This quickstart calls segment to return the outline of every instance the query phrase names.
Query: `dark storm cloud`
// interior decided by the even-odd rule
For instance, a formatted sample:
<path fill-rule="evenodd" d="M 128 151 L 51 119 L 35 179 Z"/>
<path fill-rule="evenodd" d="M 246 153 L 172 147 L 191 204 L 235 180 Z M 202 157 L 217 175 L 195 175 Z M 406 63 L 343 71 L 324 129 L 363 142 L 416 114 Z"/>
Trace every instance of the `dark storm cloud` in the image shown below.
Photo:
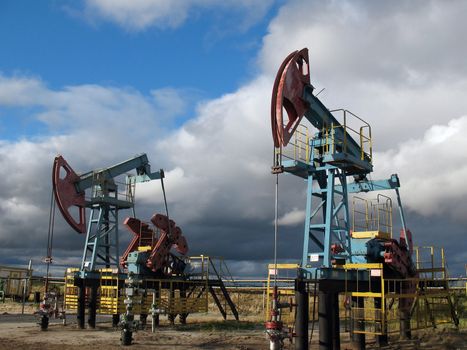
<path fill-rule="evenodd" d="M 53 131 L 52 136 L 13 142 L 2 141 L 0 155 L 0 242 L 2 246 L 2 261 L 27 261 L 31 256 L 38 260 L 44 256 L 50 195 L 50 174 L 53 157 L 60 152 L 77 171 L 86 171 L 111 165 L 143 152 L 148 153 L 153 169 L 165 168 L 167 174 L 166 187 L 171 215 L 184 231 L 193 254 L 222 255 L 241 271 L 252 274 L 261 270 L 272 257 L 274 202 L 274 178 L 270 173 L 272 144 L 269 120 L 269 105 L 273 78 L 282 59 L 291 51 L 305 46 L 309 47 L 313 83 L 327 88 L 320 96 L 328 107 L 348 107 L 369 120 L 373 127 L 376 177 L 384 178 L 395 172 L 402 173 L 402 195 L 408 211 L 407 219 L 414 232 L 416 243 L 445 245 L 457 273 L 465 256 L 464 248 L 451 242 L 462 241 L 465 223 L 460 218 L 467 208 L 462 198 L 464 170 L 456 161 L 464 161 L 465 145 L 460 136 L 467 131 L 462 116 L 467 109 L 467 69 L 463 62 L 467 52 L 465 41 L 452 39 L 467 31 L 465 20 L 466 3 L 458 1 L 326 2 L 293 1 L 284 5 L 271 24 L 258 60 L 263 73 L 233 93 L 199 104 L 196 117 L 175 130 L 166 130 L 160 111 L 169 112 L 139 91 L 93 85 L 75 86 L 53 91 L 34 79 L 0 78 L 0 104 L 21 108 L 25 106 L 42 106 L 41 114 L 34 116 Z M 53 251 L 60 263 L 79 264 L 85 237 L 75 234 L 61 219 L 57 219 Z M 305 184 L 301 179 L 280 175 L 279 217 L 303 210 L 305 203 Z M 164 212 L 159 183 L 153 182 L 137 187 L 137 217 L 147 221 L 154 211 Z M 279 254 L 281 259 L 297 261 L 301 258 L 303 223 L 280 227 Z M 131 236 L 122 228 L 120 235 L 123 247 Z M 442 215 L 434 215 L 433 206 L 442 208 Z M 453 130 L 461 130 L 454 138 Z"/>

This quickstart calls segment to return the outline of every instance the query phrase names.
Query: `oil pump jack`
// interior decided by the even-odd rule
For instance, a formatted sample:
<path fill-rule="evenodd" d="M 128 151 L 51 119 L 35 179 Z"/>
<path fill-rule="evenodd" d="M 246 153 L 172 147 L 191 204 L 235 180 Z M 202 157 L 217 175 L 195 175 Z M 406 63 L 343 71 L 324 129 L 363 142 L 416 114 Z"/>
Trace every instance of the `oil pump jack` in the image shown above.
<path fill-rule="evenodd" d="M 134 192 L 136 183 L 159 179 L 163 182 L 164 174 L 162 169 L 152 173 L 146 153 L 142 154 L 110 167 L 91 171 L 78 175 L 61 155 L 57 156 L 54 161 L 52 175 L 53 191 L 58 208 L 69 225 L 78 233 L 86 235 L 84 249 L 79 270 L 74 277 L 75 284 L 78 288 L 78 307 L 77 314 L 79 327 L 84 329 L 85 317 L 86 288 L 90 289 L 89 298 L 89 312 L 88 325 L 94 329 L 96 321 L 97 294 L 100 276 L 98 272 L 99 267 L 113 268 L 122 273 L 119 257 L 119 210 L 132 209 L 134 217 Z M 136 174 L 126 176 L 124 192 L 119 192 L 119 185 L 116 178 L 136 169 Z M 86 209 L 90 209 L 90 220 L 86 221 Z"/>
<path fill-rule="evenodd" d="M 238 321 L 238 312 L 212 259 L 203 255 L 198 263 L 196 257 L 187 257 L 188 245 L 181 229 L 169 216 L 165 193 L 163 169 L 152 173 L 146 153 L 110 167 L 91 171 L 78 175 L 62 156 L 57 156 L 53 164 L 52 181 L 55 201 L 64 218 L 75 231 L 86 236 L 80 268 L 69 277 L 67 273 L 65 298 L 69 297 L 71 309 L 76 305 L 79 328 L 84 328 L 86 304 L 89 309 L 88 325 L 94 329 L 96 322 L 96 312 L 112 314 L 114 326 L 120 325 L 122 345 L 131 345 L 133 332 L 146 323 L 147 315 L 151 312 L 153 329 L 158 322 L 160 314 L 166 314 L 172 323 L 178 314 L 180 322 L 185 324 L 188 314 L 208 309 L 207 292 L 211 294 L 223 317 L 227 317 L 226 305 L 220 301 L 224 300 Z M 134 204 L 136 183 L 157 180 L 161 181 L 166 214 L 154 213 L 149 222 L 145 222 L 135 217 Z M 123 226 L 134 236 L 121 256 L 119 250 L 119 210 L 132 209 L 132 215 L 123 220 Z M 90 220 L 86 221 L 86 209 L 90 210 Z M 118 178 L 126 174 L 125 181 L 119 183 Z M 135 314 L 139 314 L 139 322 L 133 318 Z M 137 174 L 127 174 L 134 170 Z"/>
<path fill-rule="evenodd" d="M 308 49 L 291 52 L 281 65 L 274 82 L 271 105 L 271 122 L 274 151 L 273 174 L 289 173 L 305 180 L 307 184 L 306 214 L 301 262 L 295 286 L 296 317 L 295 322 L 295 349 L 308 349 L 308 294 L 307 285 L 312 282 L 318 284 L 319 349 L 340 349 L 338 294 L 356 290 L 358 282 L 365 281 L 371 286 L 371 280 L 364 268 L 348 268 L 354 266 L 364 267 L 364 263 L 381 263 L 387 273 L 400 278 L 406 278 L 416 275 L 411 258 L 412 248 L 411 235 L 407 228 L 398 190 L 400 186 L 397 174 L 386 180 L 374 181 L 368 178 L 373 170 L 371 128 L 369 124 L 348 110 L 329 110 L 318 98 L 310 81 Z M 374 227 L 375 221 L 366 219 L 364 226 L 358 233 L 352 228 L 349 206 L 349 194 L 395 189 L 402 226 L 400 240 L 393 239 L 391 234 L 379 224 Z M 290 332 L 283 330 L 284 336 L 280 335 L 283 325 L 279 317 L 281 305 L 291 307 L 286 303 L 280 303 L 275 289 L 270 321 L 265 324 L 270 338 L 271 349 L 280 349 L 282 341 Z M 364 334 L 355 334 L 353 340 L 358 348 L 364 348 Z M 407 315 L 401 322 L 401 331 L 410 332 L 410 321 Z M 307 129 L 302 129 L 301 122 L 304 117 L 315 130 L 313 134 Z M 354 182 L 348 183 L 349 177 L 353 178 Z M 386 205 L 392 205 L 387 197 Z"/>

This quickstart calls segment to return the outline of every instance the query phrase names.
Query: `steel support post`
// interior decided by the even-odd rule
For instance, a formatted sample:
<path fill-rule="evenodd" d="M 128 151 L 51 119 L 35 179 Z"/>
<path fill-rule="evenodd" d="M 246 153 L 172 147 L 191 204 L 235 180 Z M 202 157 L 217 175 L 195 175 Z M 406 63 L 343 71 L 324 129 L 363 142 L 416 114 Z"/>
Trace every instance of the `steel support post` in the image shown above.
<path fill-rule="evenodd" d="M 112 325 L 113 327 L 117 327 L 119 323 L 120 319 L 120 315 L 118 314 L 113 314 L 112 317 Z"/>
<path fill-rule="evenodd" d="M 177 315 L 176 313 L 169 313 L 168 315 L 168 319 L 171 325 L 174 325 L 175 323 L 175 319 Z M 174 302 L 175 300 L 175 287 L 173 284 L 171 287 L 170 293 L 171 301 Z"/>
<path fill-rule="evenodd" d="M 340 344 L 339 319 L 338 308 L 336 307 L 338 294 L 336 291 L 330 292 L 319 291 L 318 310 L 319 332 L 319 350 L 340 350 Z"/>
<path fill-rule="evenodd" d="M 404 308 L 400 308 L 400 338 L 403 339 L 411 339 L 411 334 L 410 315 L 410 311 Z"/>
<path fill-rule="evenodd" d="M 96 324 L 97 303 L 97 299 L 98 281 L 96 280 L 90 280 L 89 282 L 90 290 L 89 309 L 88 322 L 88 326 L 91 328 L 95 328 Z"/>
<path fill-rule="evenodd" d="M 81 330 L 85 328 L 85 307 L 86 291 L 85 280 L 81 278 L 75 278 L 75 284 L 78 288 L 77 311 L 77 320 L 78 326 Z"/>
<path fill-rule="evenodd" d="M 295 339 L 295 350 L 308 350 L 308 332 L 309 314 L 308 295 L 306 282 L 302 279 L 295 279 L 295 298 L 296 308 L 295 331 L 296 332 Z"/>
<path fill-rule="evenodd" d="M 360 319 L 360 315 L 362 315 L 361 311 L 364 307 L 364 298 L 360 297 L 352 297 L 352 305 L 358 309 L 358 312 L 356 312 L 357 318 L 351 317 L 351 343 L 352 349 L 357 350 L 365 350 L 365 346 L 366 340 L 365 334 L 359 333 L 355 333 L 355 331 L 364 331 L 364 321 Z"/>
<path fill-rule="evenodd" d="M 155 314 L 152 318 L 152 322 L 153 332 L 155 332 L 155 327 L 159 326 L 160 322 L 160 316 L 159 314 Z M 158 289 L 157 287 L 153 295 L 153 305 L 156 304 L 156 300 L 158 300 L 160 296 L 160 284 Z M 160 305 L 157 306 L 160 307 Z"/>
<path fill-rule="evenodd" d="M 338 292 L 334 292 L 331 297 L 332 309 L 332 317 L 333 335 L 332 339 L 333 347 L 334 350 L 339 350 L 340 348 L 340 327 L 339 306 L 339 301 L 338 296 L 339 296 Z"/>
<path fill-rule="evenodd" d="M 184 283 L 181 283 L 180 286 L 180 299 L 182 307 L 182 310 L 179 315 L 179 320 L 181 324 L 186 324 L 186 320 L 188 315 L 185 311 L 186 311 L 187 302 L 186 301 L 186 288 Z M 185 310 L 183 310 L 184 309 L 185 307 Z"/>
<path fill-rule="evenodd" d="M 144 313 L 140 314 L 140 328 L 141 330 L 145 330 L 146 329 L 147 321 L 148 314 L 142 314 Z"/>

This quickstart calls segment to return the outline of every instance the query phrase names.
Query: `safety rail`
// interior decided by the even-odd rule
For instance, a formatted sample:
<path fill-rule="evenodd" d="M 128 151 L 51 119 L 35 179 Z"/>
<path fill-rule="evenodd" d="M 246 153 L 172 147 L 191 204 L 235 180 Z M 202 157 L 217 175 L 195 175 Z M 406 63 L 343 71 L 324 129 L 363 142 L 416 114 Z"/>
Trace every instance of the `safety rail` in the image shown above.
<path fill-rule="evenodd" d="M 378 335 L 385 334 L 386 330 L 386 310 L 385 295 L 383 273 L 383 264 L 379 263 L 362 263 L 360 264 L 347 264 L 343 265 L 345 272 L 345 283 L 346 311 L 346 318 L 350 320 L 350 331 L 356 334 L 371 334 Z M 348 284 L 349 282 L 348 273 L 356 270 L 364 271 L 366 276 L 361 280 L 358 278 L 360 274 L 356 274 L 357 278 L 355 281 L 356 285 L 356 291 L 350 291 Z M 379 283 L 374 282 L 375 278 L 380 279 Z"/>
<path fill-rule="evenodd" d="M 427 277 L 430 275 L 432 279 L 447 279 L 448 277 L 445 261 L 445 255 L 444 248 L 441 247 L 427 246 L 414 247 L 415 261 L 417 271 L 420 276 Z"/>
<path fill-rule="evenodd" d="M 179 279 L 145 279 L 139 288 L 144 292 L 139 297 L 140 301 L 133 306 L 133 312 L 136 314 L 149 314 L 153 303 L 153 294 L 155 293 L 157 307 L 172 315 L 204 312 L 208 312 L 208 283 L 207 279 L 200 281 L 190 281 Z M 97 314 L 119 314 L 125 312 L 125 281 L 116 269 L 99 269 L 99 284 L 97 306 Z M 74 284 L 74 277 L 78 269 L 69 267 L 66 271 L 65 282 L 65 308 L 68 310 L 76 310 L 78 307 L 78 288 Z M 88 299 L 88 291 L 84 294 Z"/>
<path fill-rule="evenodd" d="M 75 273 L 80 270 L 77 268 L 67 268 L 65 274 L 65 283 L 64 304 L 64 308 L 68 310 L 76 310 L 78 303 L 78 288 L 74 284 Z"/>
<path fill-rule="evenodd" d="M 374 231 L 387 234 L 390 239 L 392 236 L 393 225 L 392 208 L 392 199 L 379 193 L 376 199 L 367 199 L 356 196 L 353 197 L 352 204 L 352 232 L 369 232 Z"/>
<path fill-rule="evenodd" d="M 110 180 L 103 178 L 101 180 L 102 172 L 93 172 L 92 184 L 90 192 L 86 192 L 85 199 L 88 201 L 99 199 L 111 198 L 115 200 L 118 200 L 130 203 L 134 203 L 135 199 L 136 181 L 136 176 L 130 174 L 126 176 L 125 182 L 116 180 Z M 119 189 L 124 189 L 123 191 Z"/>
<path fill-rule="evenodd" d="M 383 264 L 345 264 L 344 268 L 346 272 L 345 289 L 345 294 L 347 301 L 346 315 L 350 320 L 352 333 L 358 333 L 380 335 L 400 332 L 400 318 L 410 317 L 411 329 L 435 328 L 437 325 L 450 323 L 457 327 L 459 322 L 447 281 L 429 277 L 397 278 L 387 278 L 384 274 Z M 349 288 L 347 274 L 350 270 L 359 270 L 367 276 L 359 281 L 357 273 L 357 280 L 352 280 L 356 287 Z"/>
<path fill-rule="evenodd" d="M 208 279 L 212 273 L 210 266 L 210 257 L 202 255 L 200 256 L 194 256 L 187 258 L 187 262 L 190 269 L 188 272 L 190 279 L 196 279 L 194 280 L 203 279 Z"/>
<path fill-rule="evenodd" d="M 283 147 L 275 148 L 274 155 L 275 153 L 275 161 L 279 161 L 280 164 L 282 164 L 283 159 L 287 159 L 292 160 L 308 163 L 310 162 L 310 137 L 308 127 L 303 124 L 299 124 L 287 146 Z"/>
<path fill-rule="evenodd" d="M 372 147 L 371 126 L 363 119 L 351 112 L 345 109 L 336 109 L 330 111 L 338 121 L 341 119 L 339 126 L 332 124 L 324 129 L 322 133 L 326 135 L 327 153 L 335 153 L 340 148 L 343 153 L 347 153 L 349 141 L 349 137 L 353 139 L 354 135 L 358 140 L 361 151 L 360 158 L 362 160 L 368 159 L 371 163 L 372 159 Z M 337 140 L 335 137 L 335 130 L 340 128 L 343 130 L 343 140 Z M 336 117 L 335 113 L 341 113 L 342 117 L 340 118 Z"/>

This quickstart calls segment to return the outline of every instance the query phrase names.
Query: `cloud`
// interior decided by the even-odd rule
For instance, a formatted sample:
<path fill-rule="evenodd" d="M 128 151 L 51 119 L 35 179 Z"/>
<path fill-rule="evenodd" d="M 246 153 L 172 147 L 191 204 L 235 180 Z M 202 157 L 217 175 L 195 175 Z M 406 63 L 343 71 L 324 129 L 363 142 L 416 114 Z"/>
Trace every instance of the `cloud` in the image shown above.
<path fill-rule="evenodd" d="M 463 59 L 467 54 L 467 43 L 452 42 L 459 34 L 467 31 L 467 25 L 461 16 L 467 9 L 467 3 L 457 2 L 442 3 L 438 1 L 401 1 L 383 3 L 367 1 L 332 1 L 323 3 L 315 1 L 292 1 L 281 8 L 277 16 L 270 22 L 268 34 L 263 38 L 263 46 L 258 55 L 257 62 L 265 75 L 275 75 L 282 60 L 292 51 L 305 47 L 309 47 L 311 79 L 313 86 L 327 89 L 319 96 L 330 109 L 347 108 L 369 122 L 373 126 L 374 146 L 378 151 L 394 147 L 394 143 L 412 137 L 421 137 L 426 129 L 436 123 L 445 123 L 464 114 L 467 107 L 467 101 L 464 97 L 467 86 L 467 68 Z"/>
<path fill-rule="evenodd" d="M 263 17 L 271 5 L 273 0 L 261 1 L 249 1 L 245 0 L 239 1 L 229 0 L 220 2 L 213 0 L 135 0 L 131 1 L 127 0 L 86 0 L 84 13 L 91 18 L 102 18 L 115 23 L 131 31 L 141 31 L 149 27 L 168 28 L 176 28 L 180 26 L 189 18 L 197 15 L 197 11 L 214 9 L 231 15 L 237 13 L 240 15 L 241 20 L 237 21 L 241 28 L 246 28 L 250 26 L 259 19 Z"/>
<path fill-rule="evenodd" d="M 25 106 L 38 103 L 42 99 L 47 98 L 47 91 L 41 80 L 34 78 L 17 76 L 12 78 L 4 76 L 0 71 L 0 106 Z"/>
<path fill-rule="evenodd" d="M 439 229 L 449 226 L 449 236 L 454 241 L 461 238 L 464 226 L 462 213 L 467 209 L 462 200 L 465 156 L 466 101 L 467 72 L 461 63 L 467 46 L 462 40 L 453 43 L 448 36 L 464 32 L 464 2 L 321 2 L 293 1 L 284 5 L 270 25 L 257 60 L 262 69 L 258 75 L 235 91 L 198 104 L 193 118 L 177 128 L 167 128 L 164 117 L 171 113 L 180 114 L 186 107 L 180 97 L 184 94 L 166 87 L 157 87 L 148 94 L 133 88 L 93 85 L 67 86 L 57 90 L 50 89 L 40 79 L 24 77 L 0 77 L 0 105 L 15 108 L 38 106 L 40 111 L 34 116 L 49 128 L 49 134 L 18 141 L 1 141 L 0 176 L 4 179 L 0 185 L 1 212 L 9 213 L 0 217 L 0 245 L 19 252 L 27 245 L 40 256 L 34 248 L 44 242 L 47 225 L 51 162 L 55 153 L 63 153 L 75 169 L 84 171 L 113 164 L 137 153 L 147 152 L 154 169 L 165 168 L 167 176 L 166 186 L 171 216 L 179 223 L 188 239 L 192 254 L 221 255 L 230 260 L 243 261 L 237 269 L 254 272 L 253 261 L 262 264 L 272 257 L 274 202 L 274 178 L 270 173 L 272 146 L 269 121 L 269 106 L 272 82 L 280 62 L 292 50 L 309 46 L 313 85 L 327 87 L 320 97 L 329 108 L 344 106 L 369 120 L 373 127 L 375 168 L 374 178 L 386 178 L 393 172 L 399 173 L 402 185 L 401 192 L 410 225 L 420 232 L 432 230 L 434 220 Z M 280 231 L 279 254 L 282 259 L 300 258 L 303 230 L 297 227 L 305 205 L 305 182 L 292 176 L 281 175 L 279 212 L 283 225 Z M 139 18 L 130 11 L 121 19 L 106 7 L 124 12 L 130 2 L 89 2 L 87 6 L 101 6 L 104 12 L 97 14 L 138 31 L 149 26 L 175 26 L 183 22 L 192 10 L 210 4 L 189 2 L 184 5 L 174 2 L 173 9 L 182 9 L 181 17 L 169 20 Z M 163 210 L 159 183 L 140 184 L 137 189 L 137 215 L 146 221 L 155 210 Z M 58 222 L 56 253 L 81 254 L 83 237 L 70 232 L 65 223 Z M 448 253 L 460 267 L 461 247 L 449 246 Z M 28 242 L 18 242 L 15 232 L 28 232 Z M 147 10 L 142 1 L 134 4 L 135 11 Z M 430 236 L 434 243 L 443 244 L 434 232 Z"/>
<path fill-rule="evenodd" d="M 346 81 L 350 84 L 365 82 L 382 82 L 395 88 L 410 86 L 417 86 L 421 88 L 434 81 L 450 82 L 464 76 L 467 72 L 463 59 L 467 53 L 467 44 L 458 44 L 457 35 L 466 31 L 467 24 L 460 20 L 467 9 L 467 4 L 462 2 L 418 1 L 399 0 L 385 3 L 362 0 L 358 1 L 332 1 L 324 3 L 316 1 L 292 1 L 281 8 L 278 15 L 269 24 L 269 33 L 265 36 L 263 48 L 259 56 L 259 62 L 266 73 L 274 74 L 282 59 L 290 52 L 299 48 L 306 47 L 310 49 L 312 79 L 328 84 L 337 81 Z"/>
<path fill-rule="evenodd" d="M 303 225 L 305 218 L 305 214 L 307 213 L 303 210 L 299 210 L 298 208 L 293 208 L 291 211 L 286 213 L 278 219 L 278 225 L 285 226 L 292 226 Z"/>
<path fill-rule="evenodd" d="M 465 136 L 467 132 L 467 116 L 453 119 L 444 125 L 433 125 L 424 133 L 423 137 L 402 142 L 395 148 L 375 155 L 377 174 L 388 174 L 396 168 L 401 180 L 404 202 L 411 210 L 425 216 L 444 216 L 465 223 L 465 214 L 466 206 L 461 204 L 467 193 L 467 189 L 462 182 L 467 176 L 467 140 Z"/>

